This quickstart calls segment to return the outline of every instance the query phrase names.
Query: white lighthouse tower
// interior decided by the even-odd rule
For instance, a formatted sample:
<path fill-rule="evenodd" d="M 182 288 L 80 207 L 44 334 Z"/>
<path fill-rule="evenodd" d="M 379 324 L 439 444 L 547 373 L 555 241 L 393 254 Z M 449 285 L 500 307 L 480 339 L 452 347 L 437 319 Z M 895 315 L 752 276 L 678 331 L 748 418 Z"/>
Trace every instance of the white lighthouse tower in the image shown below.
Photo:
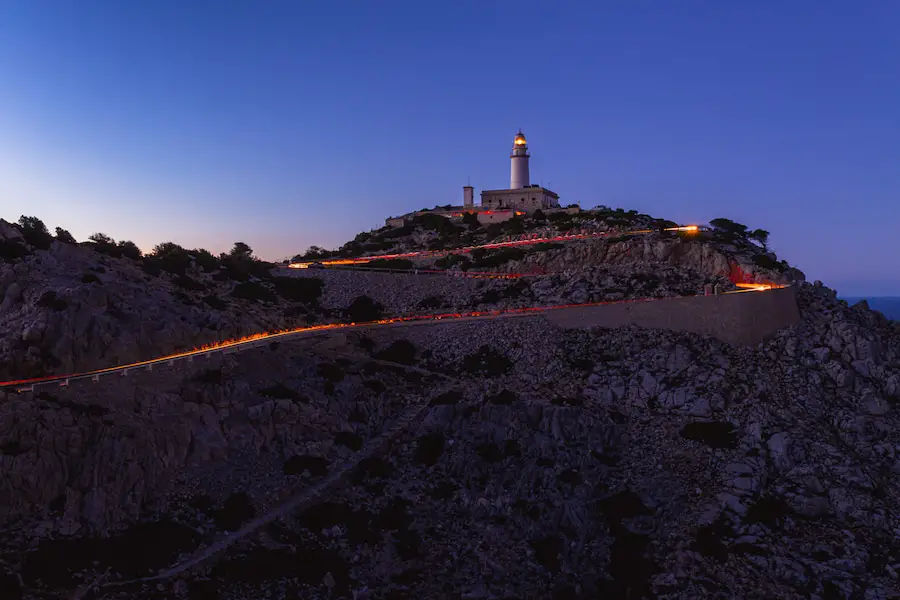
<path fill-rule="evenodd" d="M 510 189 L 519 189 L 528 187 L 530 182 L 529 177 L 529 156 L 526 139 L 523 133 L 519 130 L 515 137 L 510 157 L 511 163 Z"/>

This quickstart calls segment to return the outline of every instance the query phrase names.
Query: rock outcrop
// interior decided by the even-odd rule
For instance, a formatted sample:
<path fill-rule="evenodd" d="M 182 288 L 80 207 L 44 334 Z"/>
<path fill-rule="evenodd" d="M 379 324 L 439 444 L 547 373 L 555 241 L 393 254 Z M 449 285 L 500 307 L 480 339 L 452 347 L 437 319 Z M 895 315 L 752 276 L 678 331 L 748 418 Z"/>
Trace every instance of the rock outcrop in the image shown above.
<path fill-rule="evenodd" d="M 806 278 L 799 270 L 783 266 L 757 248 L 740 248 L 703 239 L 693 239 L 671 235 L 650 234 L 613 240 L 598 239 L 566 244 L 564 248 L 530 253 L 522 259 L 508 262 L 500 269 L 504 272 L 561 272 L 589 266 L 602 266 L 629 267 L 635 270 L 651 271 L 660 266 L 682 269 L 712 277 L 722 277 L 734 283 L 767 283 L 788 284 L 794 281 L 802 281 Z"/>

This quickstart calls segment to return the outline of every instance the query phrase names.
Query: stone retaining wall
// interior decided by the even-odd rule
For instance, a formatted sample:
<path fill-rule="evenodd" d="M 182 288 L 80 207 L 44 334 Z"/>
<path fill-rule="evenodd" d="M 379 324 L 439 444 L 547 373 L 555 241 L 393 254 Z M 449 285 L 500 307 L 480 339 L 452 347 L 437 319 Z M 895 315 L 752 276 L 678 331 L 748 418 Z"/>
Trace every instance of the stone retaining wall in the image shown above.
<path fill-rule="evenodd" d="M 717 296 L 703 296 L 572 309 L 543 313 L 551 322 L 563 328 L 616 327 L 628 325 L 688 332 L 711 336 L 733 345 L 755 345 L 772 337 L 778 330 L 791 326 L 800 320 L 795 288 L 788 287 L 762 292 L 748 292 L 725 294 Z"/>

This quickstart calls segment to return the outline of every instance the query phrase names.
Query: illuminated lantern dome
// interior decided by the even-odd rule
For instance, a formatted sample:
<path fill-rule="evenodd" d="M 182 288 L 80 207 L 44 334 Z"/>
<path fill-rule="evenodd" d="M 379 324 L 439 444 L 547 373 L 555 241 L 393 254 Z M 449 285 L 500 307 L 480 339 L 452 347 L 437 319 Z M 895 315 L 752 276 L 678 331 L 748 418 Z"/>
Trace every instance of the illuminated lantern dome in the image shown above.
<path fill-rule="evenodd" d="M 529 156 L 528 152 L 527 141 L 523 133 L 519 130 L 515 137 L 510 157 L 511 163 L 510 189 L 521 189 L 529 186 Z"/>

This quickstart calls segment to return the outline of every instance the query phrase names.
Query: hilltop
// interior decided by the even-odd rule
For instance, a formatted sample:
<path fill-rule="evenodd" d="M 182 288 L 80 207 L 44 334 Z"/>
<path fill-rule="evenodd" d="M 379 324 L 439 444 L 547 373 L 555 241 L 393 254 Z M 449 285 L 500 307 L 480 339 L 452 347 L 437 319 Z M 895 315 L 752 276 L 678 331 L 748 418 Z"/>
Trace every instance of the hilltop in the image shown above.
<path fill-rule="evenodd" d="M 550 239 L 572 233 L 611 233 L 605 239 L 585 240 L 576 244 L 556 242 L 492 250 L 478 250 L 467 256 L 453 254 L 414 260 L 389 260 L 371 265 L 397 268 L 432 267 L 441 269 L 537 273 L 559 272 L 587 267 L 628 265 L 635 268 L 665 265 L 688 269 L 728 278 L 734 282 L 786 282 L 804 279 L 803 273 L 778 258 L 767 246 L 769 232 L 759 229 L 753 230 L 725 218 L 713 219 L 710 228 L 697 232 L 664 231 L 679 225 L 671 221 L 621 209 L 602 208 L 588 211 L 553 213 L 546 217 L 541 211 L 499 223 L 480 224 L 473 213 L 467 213 L 459 220 L 432 214 L 418 214 L 399 227 L 388 226 L 360 234 L 336 250 L 330 251 L 315 247 L 293 258 L 293 262 L 400 254 L 423 251 L 441 252 L 528 237 Z M 628 236 L 627 232 L 652 230 L 650 235 Z"/>

